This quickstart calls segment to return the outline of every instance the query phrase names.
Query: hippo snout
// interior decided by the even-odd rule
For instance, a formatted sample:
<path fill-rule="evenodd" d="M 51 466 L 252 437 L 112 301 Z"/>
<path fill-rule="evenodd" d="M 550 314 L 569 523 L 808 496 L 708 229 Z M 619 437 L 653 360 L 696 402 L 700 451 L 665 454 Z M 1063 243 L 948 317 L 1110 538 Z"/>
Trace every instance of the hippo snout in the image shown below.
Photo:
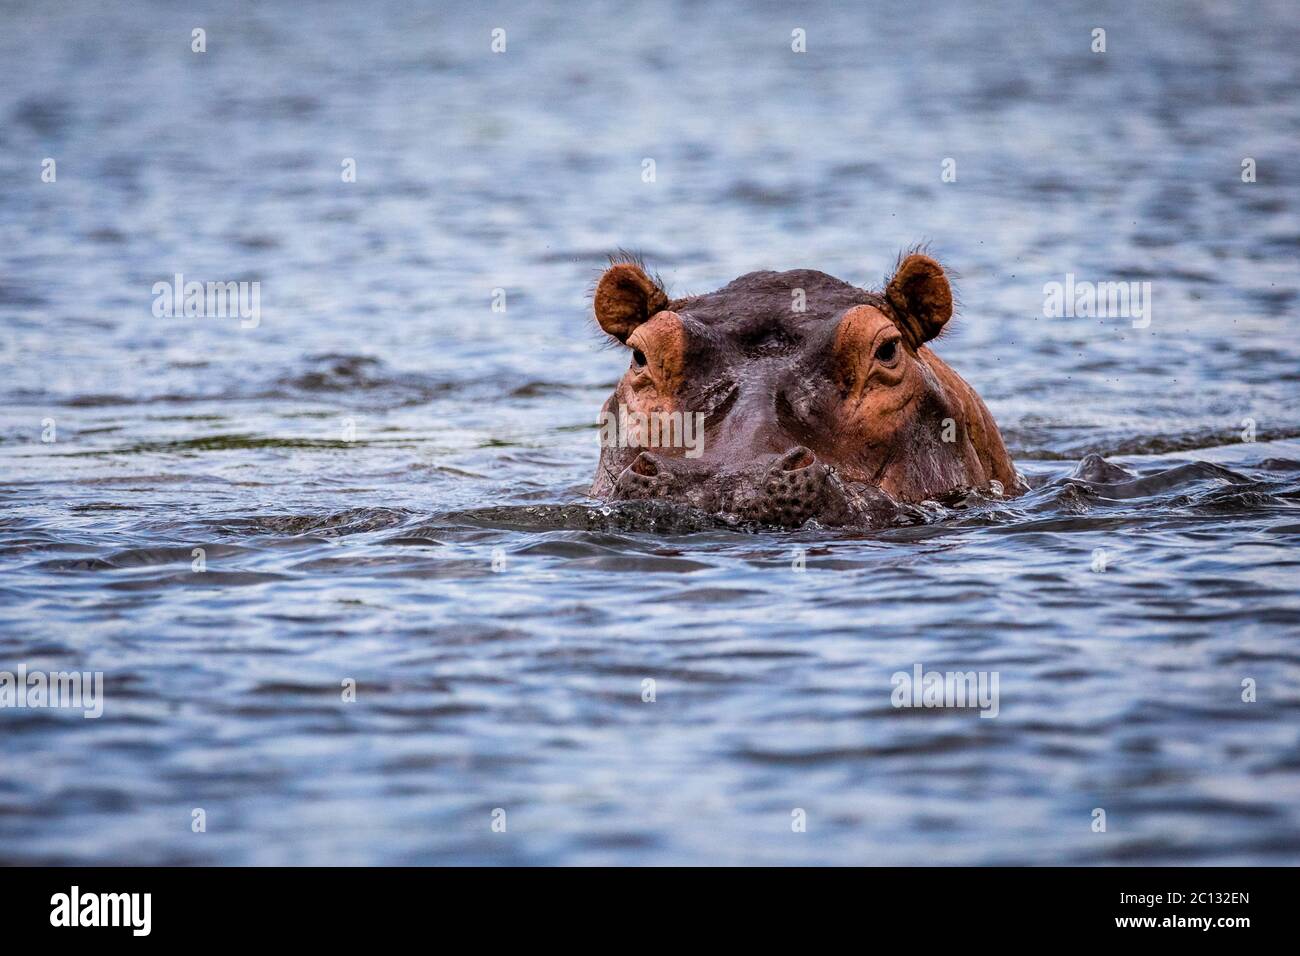
<path fill-rule="evenodd" d="M 796 446 L 783 453 L 739 468 L 718 468 L 716 464 L 643 452 L 617 476 L 613 497 L 624 499 L 669 499 L 704 510 L 728 514 L 757 523 L 796 528 L 809 519 L 832 520 L 842 518 L 846 505 L 845 493 L 829 469 L 805 446 Z"/>
<path fill-rule="evenodd" d="M 830 488 L 828 467 L 817 461 L 811 450 L 797 445 L 778 458 L 767 470 L 763 480 L 762 494 L 752 507 L 757 511 L 756 520 L 796 527 L 809 518 L 817 517 L 827 510 Z"/>
<path fill-rule="evenodd" d="M 648 452 L 642 452 L 619 476 L 615 484 L 615 497 L 626 499 L 640 499 L 666 496 L 671 487 L 670 476 L 658 457 Z"/>

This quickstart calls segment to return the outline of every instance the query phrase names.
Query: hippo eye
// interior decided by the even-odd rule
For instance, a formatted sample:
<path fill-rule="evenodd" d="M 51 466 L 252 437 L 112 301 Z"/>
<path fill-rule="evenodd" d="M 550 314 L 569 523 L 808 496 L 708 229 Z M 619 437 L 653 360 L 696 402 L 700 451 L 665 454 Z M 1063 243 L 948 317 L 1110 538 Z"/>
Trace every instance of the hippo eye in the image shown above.
<path fill-rule="evenodd" d="M 882 344 L 877 350 L 875 358 L 882 363 L 888 363 L 893 361 L 896 356 L 897 348 L 897 340 L 891 340 Z"/>
<path fill-rule="evenodd" d="M 633 363 L 636 368 L 641 368 L 645 366 L 646 362 L 646 358 L 643 352 L 638 349 L 633 351 Z"/>

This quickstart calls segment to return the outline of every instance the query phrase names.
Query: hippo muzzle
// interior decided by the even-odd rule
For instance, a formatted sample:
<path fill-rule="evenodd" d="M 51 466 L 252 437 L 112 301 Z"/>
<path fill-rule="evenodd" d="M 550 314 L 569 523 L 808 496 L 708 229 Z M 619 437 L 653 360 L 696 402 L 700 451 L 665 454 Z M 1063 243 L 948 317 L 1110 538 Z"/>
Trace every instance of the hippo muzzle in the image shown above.
<path fill-rule="evenodd" d="M 707 512 L 728 516 L 749 523 L 795 529 L 811 519 L 826 525 L 854 524 L 868 504 L 877 507 L 886 496 L 882 493 L 866 494 L 849 488 L 806 447 L 796 446 L 782 454 L 768 457 L 741 467 L 716 469 L 711 463 L 643 451 L 619 474 L 608 497 L 614 500 L 658 499 L 672 501 Z"/>

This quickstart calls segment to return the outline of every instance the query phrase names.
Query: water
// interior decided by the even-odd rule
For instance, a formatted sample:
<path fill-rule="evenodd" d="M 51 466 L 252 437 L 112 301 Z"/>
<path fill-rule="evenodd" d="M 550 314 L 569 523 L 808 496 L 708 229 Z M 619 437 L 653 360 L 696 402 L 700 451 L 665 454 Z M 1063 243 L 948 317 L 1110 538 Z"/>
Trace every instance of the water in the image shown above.
<path fill-rule="evenodd" d="M 1300 856 L 1299 339 L 1294 331 L 1300 222 L 1290 176 L 1300 132 L 1296 59 L 1300 26 L 1288 4 L 1104 4 L 1085 14 L 1007 5 L 973 14 L 922 2 L 868 8 L 664 4 L 654 13 L 606 3 L 575 11 L 341 2 L 307 16 L 285 2 L 177 8 L 169 4 L 7 4 L 0 17 L 0 668 L 103 670 L 106 711 L 0 710 L 0 861 L 114 863 L 1295 863 Z M 976 501 L 885 532 L 747 533 L 585 499 L 597 456 L 595 414 L 628 361 L 593 332 L 587 295 L 609 249 L 638 247 L 676 293 L 710 290 L 751 269 L 810 267 L 875 287 L 900 249 L 922 240 L 959 275 L 963 315 L 936 350 L 985 397 L 1033 491 L 1015 502 Z M 891 675 L 915 666 L 999 674 L 1000 715 L 891 707 Z M 180 272 L 193 279 L 261 282 L 261 321 L 154 317 L 152 285 Z M 1043 288 L 1065 277 L 1152 282 L 1153 320 L 1042 317 Z M 1102 453 L 1143 479 L 1090 483 L 1066 478 L 1087 453 Z M 1107 28 L 1108 52 L 1089 53 L 1092 27 Z M 193 27 L 207 29 L 207 54 L 189 51 Z M 808 53 L 789 52 L 794 27 L 807 29 Z M 507 53 L 488 51 L 496 26 L 507 28 Z M 1241 182 L 1242 158 L 1257 160 L 1258 182 Z M 57 160 L 57 182 L 40 182 L 43 158 Z M 957 182 L 940 182 L 942 159 L 956 159 Z"/>

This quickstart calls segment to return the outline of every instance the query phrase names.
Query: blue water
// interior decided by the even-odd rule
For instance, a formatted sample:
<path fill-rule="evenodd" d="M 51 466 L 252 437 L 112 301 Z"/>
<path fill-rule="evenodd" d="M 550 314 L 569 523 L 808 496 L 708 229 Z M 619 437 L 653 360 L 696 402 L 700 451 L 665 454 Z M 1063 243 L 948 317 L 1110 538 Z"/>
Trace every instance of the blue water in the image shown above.
<path fill-rule="evenodd" d="M 1024 5 L 695 3 L 626 6 L 292 3 L 6 3 L 0 38 L 0 669 L 103 671 L 106 709 L 97 721 L 66 710 L 0 709 L 0 862 L 295 864 L 492 863 L 1295 863 L 1300 861 L 1300 337 L 1295 334 L 1300 228 L 1293 169 L 1300 138 L 1300 25 L 1290 4 L 1102 3 L 1085 12 Z M 936 350 L 984 396 L 1033 492 L 1021 499 L 933 510 L 928 523 L 875 532 L 690 530 L 586 499 L 597 455 L 596 413 L 628 362 L 593 331 L 588 294 L 611 248 L 639 248 L 676 294 L 709 291 L 752 269 L 809 267 L 876 288 L 900 250 L 922 240 L 956 273 L 963 314 Z M 999 674 L 1000 713 L 892 707 L 892 675 L 915 666 Z M 261 321 L 154 316 L 152 285 L 179 272 L 194 280 L 261 282 Z M 1152 319 L 1043 317 L 1043 285 L 1065 278 L 1152 283 Z M 1146 479 L 1138 484 L 1067 479 L 1084 455 L 1099 453 Z M 1093 27 L 1107 29 L 1107 53 L 1089 52 Z M 207 30 L 207 53 L 190 52 L 193 28 Z M 807 54 L 790 52 L 793 29 L 807 30 Z"/>

